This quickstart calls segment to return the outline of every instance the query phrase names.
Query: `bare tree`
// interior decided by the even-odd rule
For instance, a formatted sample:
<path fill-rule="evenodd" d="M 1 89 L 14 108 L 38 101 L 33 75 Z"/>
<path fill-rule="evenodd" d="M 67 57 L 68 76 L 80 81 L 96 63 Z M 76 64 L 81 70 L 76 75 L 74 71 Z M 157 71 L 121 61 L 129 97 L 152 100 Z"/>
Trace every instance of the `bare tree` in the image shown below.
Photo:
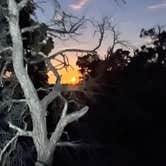
<path fill-rule="evenodd" d="M 56 69 L 52 64 L 50 60 L 55 58 L 60 55 L 60 56 L 64 57 L 63 61 L 60 61 L 63 67 L 69 64 L 65 56 L 65 53 L 70 52 L 75 52 L 95 54 L 97 50 L 101 45 L 104 38 L 104 34 L 106 29 L 111 25 L 105 18 L 102 23 L 97 26 L 99 28 L 98 31 L 100 35 L 99 40 L 97 45 L 94 49 L 88 50 L 72 48 L 74 49 L 67 49 L 56 52 L 49 56 L 46 55 L 42 52 L 34 50 L 34 54 L 39 54 L 41 58 L 36 60 L 30 59 L 31 60 L 26 59 L 24 55 L 25 51 L 23 43 L 23 34 L 28 32 L 32 32 L 37 29 L 41 26 L 41 24 L 37 24 L 21 29 L 20 26 L 20 12 L 28 3 L 34 1 L 28 0 L 23 0 L 19 2 L 15 0 L 7 0 L 7 8 L 1 6 L 5 11 L 9 11 L 6 17 L 9 27 L 9 32 L 12 42 L 11 46 L 4 47 L 0 48 L 0 54 L 7 52 L 11 52 L 12 56 L 6 59 L 6 61 L 1 70 L 0 84 L 3 85 L 3 77 L 5 73 L 8 63 L 12 63 L 15 75 L 17 79 L 17 85 L 20 84 L 25 98 L 18 100 L 12 99 L 9 104 L 16 102 L 21 103 L 27 103 L 29 110 L 31 116 L 33 129 L 30 132 L 26 127 L 23 129 L 13 124 L 9 121 L 7 122 L 9 127 L 10 128 L 17 132 L 7 143 L 1 151 L 0 154 L 0 161 L 3 161 L 4 155 L 13 142 L 17 142 L 18 138 L 22 136 L 32 138 L 37 152 L 37 160 L 35 164 L 37 166 L 50 165 L 52 164 L 54 152 L 57 146 L 78 146 L 68 142 L 60 142 L 60 139 L 63 133 L 66 126 L 71 123 L 77 120 L 86 114 L 88 110 L 88 106 L 83 107 L 79 110 L 71 113 L 67 113 L 68 109 L 68 101 L 62 96 L 63 86 L 61 83 L 61 77 Z M 54 87 L 48 90 L 48 94 L 41 99 L 39 97 L 36 89 L 27 71 L 26 65 L 31 64 L 33 66 L 41 62 L 45 62 L 47 69 L 52 71 L 57 79 Z M 52 25 L 48 27 L 46 26 L 47 31 L 47 35 L 53 37 L 61 39 L 67 35 L 72 38 L 74 34 L 75 35 L 79 35 L 78 31 L 84 23 L 84 16 L 80 19 L 67 14 L 61 10 L 59 18 L 54 21 Z M 63 103 L 63 107 L 60 118 L 54 130 L 51 134 L 50 138 L 48 138 L 48 134 L 47 123 L 46 119 L 48 106 L 51 103 L 58 97 L 62 99 Z M 59 3 L 58 8 L 59 10 Z"/>
<path fill-rule="evenodd" d="M 57 125 L 55 129 L 50 138 L 47 137 L 47 128 L 46 124 L 47 106 L 57 97 L 62 97 L 61 94 L 62 89 L 60 81 L 61 81 L 60 77 L 56 69 L 52 65 L 49 60 L 46 56 L 42 54 L 43 58 L 47 58 L 45 60 L 48 67 L 53 71 L 57 78 L 57 81 L 52 91 L 41 100 L 39 98 L 36 90 L 26 70 L 24 63 L 24 49 L 23 44 L 22 33 L 29 31 L 33 31 L 33 29 L 38 28 L 38 26 L 28 27 L 24 29 L 20 29 L 19 22 L 19 16 L 21 9 L 27 6 L 28 0 L 22 0 L 19 4 L 14 0 L 9 0 L 8 5 L 9 17 L 8 15 L 9 31 L 11 36 L 12 44 L 12 48 L 5 48 L 0 52 L 3 52 L 9 49 L 12 51 L 12 62 L 15 74 L 19 82 L 24 93 L 25 98 L 24 102 L 26 101 L 28 105 L 32 120 L 33 127 L 33 131 L 28 131 L 20 128 L 16 126 L 9 122 L 8 121 L 9 127 L 17 131 L 15 136 L 8 142 L 1 152 L 0 157 L 1 161 L 5 152 L 10 145 L 21 136 L 31 137 L 33 140 L 36 148 L 37 154 L 37 160 L 35 165 L 38 166 L 43 165 L 43 163 L 48 164 L 46 165 L 51 165 L 53 159 L 53 155 L 57 145 L 63 145 L 63 143 L 59 144 L 58 142 L 63 132 L 65 127 L 70 123 L 80 118 L 85 114 L 89 111 L 87 106 L 83 107 L 81 110 L 68 114 L 67 113 L 68 108 L 68 104 L 67 100 L 64 100 L 64 107 L 62 111 L 61 116 Z M 80 25 L 73 24 L 71 29 L 69 33 L 74 33 Z M 66 29 L 62 32 L 56 32 L 59 33 L 67 33 Z M 1 75 L 3 76 L 4 68 Z M 49 31 L 53 31 L 51 28 Z M 4 67 L 6 67 L 6 63 Z"/>

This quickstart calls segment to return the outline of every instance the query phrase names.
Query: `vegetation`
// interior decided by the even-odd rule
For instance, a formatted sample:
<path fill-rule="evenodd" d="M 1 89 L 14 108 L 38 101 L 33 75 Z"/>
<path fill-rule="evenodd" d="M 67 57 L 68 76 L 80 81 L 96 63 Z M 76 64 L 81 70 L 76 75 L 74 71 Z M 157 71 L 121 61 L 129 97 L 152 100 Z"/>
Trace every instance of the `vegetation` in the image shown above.
<path fill-rule="evenodd" d="M 161 165 L 161 163 L 165 163 L 165 134 L 164 134 L 166 126 L 165 119 L 165 97 L 166 91 L 165 87 L 166 81 L 165 77 L 166 71 L 166 35 L 166 31 L 159 26 L 158 26 L 148 30 L 142 29 L 139 37 L 147 37 L 151 39 L 151 43 L 147 45 L 143 45 L 140 49 L 135 50 L 133 56 L 128 50 L 118 49 L 110 54 L 110 50 L 108 48 L 106 59 L 102 60 L 95 58 L 94 62 L 84 61 L 91 55 L 86 55 L 83 57 L 79 57 L 77 63 L 81 68 L 81 72 L 86 74 L 86 78 L 88 78 L 83 89 L 87 94 L 93 96 L 89 100 L 91 108 L 89 112 L 88 123 L 90 130 L 88 134 L 92 136 L 99 144 L 108 145 L 106 146 L 113 145 L 109 150 L 109 154 L 113 153 L 113 155 L 108 156 L 105 158 L 106 164 L 104 165 L 109 165 L 108 161 L 111 156 L 112 158 L 111 162 L 115 165 Z M 103 157 L 106 155 L 104 152 Z"/>
<path fill-rule="evenodd" d="M 35 8 L 35 2 L 26 0 L 20 1 L 10 0 L 1 4 L 2 13 L 1 24 L 5 27 L 2 31 L 1 58 L 1 92 L 2 96 L 1 103 L 2 107 L 1 114 L 2 123 L 1 128 L 6 131 L 2 133 L 2 137 L 6 144 L 2 148 L 0 156 L 1 165 L 9 164 L 10 165 L 15 165 L 6 158 L 13 156 L 13 150 L 17 149 L 17 145 L 20 137 L 29 137 L 27 142 L 31 143 L 31 152 L 37 156 L 31 162 L 38 166 L 45 164 L 51 165 L 53 161 L 53 157 L 55 149 L 58 145 L 63 147 L 63 143 L 59 142 L 62 134 L 66 125 L 82 117 L 87 111 L 89 107 L 83 107 L 78 111 L 73 110 L 71 113 L 67 114 L 68 107 L 68 103 L 61 93 L 63 89 L 61 85 L 61 78 L 58 73 L 49 60 L 48 54 L 53 47 L 53 38 L 56 34 L 63 37 L 66 34 L 75 34 L 82 24 L 83 19 L 75 19 L 74 23 L 72 17 L 64 13 L 62 20 L 55 20 L 53 28 L 43 24 L 41 24 L 32 19 L 31 16 L 34 12 Z M 57 114 L 58 122 L 51 132 L 47 124 L 48 123 L 47 118 L 49 118 L 48 107 L 56 98 L 60 98 L 62 105 L 57 107 L 62 111 L 61 115 Z M 47 71 L 52 70 L 57 79 L 56 84 L 50 89 L 47 83 Z M 62 50 L 61 52 L 55 54 L 51 56 L 62 55 L 67 50 Z M 19 162 L 26 162 L 24 159 Z M 6 74 L 10 72 L 10 76 Z M 18 121 L 17 124 L 13 122 Z M 5 139 L 7 139 L 7 144 Z M 17 160 L 19 159 L 17 155 Z M 30 164 L 29 162 L 25 164 Z"/>
<path fill-rule="evenodd" d="M 113 25 L 109 18 L 105 17 L 100 23 L 93 23 L 99 36 L 98 42 L 96 46 L 89 50 L 80 49 L 76 48 L 61 50 L 50 55 L 48 55 L 54 47 L 54 40 L 61 39 L 72 38 L 77 35 L 81 27 L 86 21 L 85 17 L 77 18 L 62 11 L 60 4 L 56 1 L 55 15 L 62 16 L 55 18 L 51 26 L 37 22 L 33 16 L 38 5 L 34 1 L 24 0 L 0 0 L 0 7 L 0 106 L 0 165 L 4 166 L 27 165 L 44 166 L 59 165 L 109 165 L 111 164 L 115 166 L 124 165 L 160 165 L 165 162 L 165 136 L 164 132 L 166 127 L 165 118 L 165 107 L 166 81 L 165 77 L 166 71 L 166 30 L 159 26 L 147 30 L 141 29 L 140 38 L 149 38 L 151 43 L 143 46 L 132 53 L 126 47 L 128 43 L 120 38 L 120 34 Z M 60 64 L 60 68 L 66 68 L 70 65 L 66 53 L 73 52 L 81 53 L 84 55 L 78 57 L 77 64 L 80 68 L 82 76 L 82 82 L 77 86 L 65 86 L 61 84 L 61 78 L 56 67 L 51 63 L 51 59 L 56 60 L 56 56 L 61 56 L 63 60 L 57 60 Z M 100 59 L 100 56 L 97 51 L 101 46 L 104 39 L 106 31 L 112 34 L 112 41 L 104 59 Z M 56 83 L 52 86 L 48 84 L 48 79 L 47 75 L 48 71 L 52 71 L 56 77 Z"/>

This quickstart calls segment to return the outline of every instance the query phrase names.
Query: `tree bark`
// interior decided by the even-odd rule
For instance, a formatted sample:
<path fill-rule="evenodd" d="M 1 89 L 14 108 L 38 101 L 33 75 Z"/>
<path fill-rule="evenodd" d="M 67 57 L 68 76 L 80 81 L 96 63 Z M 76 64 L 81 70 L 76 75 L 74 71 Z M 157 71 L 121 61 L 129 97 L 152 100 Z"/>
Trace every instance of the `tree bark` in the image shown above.
<path fill-rule="evenodd" d="M 35 164 L 35 166 L 52 166 L 53 161 L 54 157 L 54 154 L 55 148 L 50 149 L 49 146 L 43 146 L 42 148 L 38 146 L 36 149 L 37 151 L 37 160 Z"/>
<path fill-rule="evenodd" d="M 62 109 L 62 114 L 57 126 L 50 139 L 48 139 L 47 135 L 46 116 L 47 110 L 46 106 L 47 106 L 50 101 L 51 103 L 53 96 L 55 99 L 55 93 L 61 93 L 57 90 L 55 89 L 54 88 L 55 92 L 51 93 L 46 96 L 45 101 L 40 101 L 35 88 L 24 66 L 24 51 L 22 39 L 21 30 L 19 24 L 19 17 L 20 7 L 24 7 L 28 1 L 29 0 L 23 0 L 21 4 L 22 5 L 17 4 L 16 0 L 8 0 L 9 20 L 9 27 L 12 43 L 12 58 L 14 71 L 23 91 L 28 105 L 32 120 L 33 126 L 32 134 L 30 136 L 32 137 L 37 153 L 37 160 L 35 164 L 35 166 L 51 166 L 53 161 L 54 152 L 56 147 L 56 145 L 60 138 L 66 125 L 82 117 L 88 111 L 88 107 L 85 107 L 80 110 L 75 112 L 68 115 L 66 115 L 67 111 L 67 107 L 66 104 L 63 110 Z"/>
<path fill-rule="evenodd" d="M 31 80 L 24 66 L 23 58 L 24 56 L 24 52 L 22 40 L 21 31 L 19 25 L 19 10 L 18 5 L 15 0 L 9 0 L 8 2 L 9 14 L 9 26 L 12 42 L 13 49 L 12 50 L 12 57 L 14 70 L 17 78 L 21 86 L 28 104 L 32 119 L 33 125 L 32 137 L 37 151 L 37 157 L 40 162 L 40 160 L 44 163 L 50 163 L 50 161 L 52 154 L 48 145 L 49 145 L 49 141 L 47 137 L 46 116 L 46 110 L 44 110 Z"/>

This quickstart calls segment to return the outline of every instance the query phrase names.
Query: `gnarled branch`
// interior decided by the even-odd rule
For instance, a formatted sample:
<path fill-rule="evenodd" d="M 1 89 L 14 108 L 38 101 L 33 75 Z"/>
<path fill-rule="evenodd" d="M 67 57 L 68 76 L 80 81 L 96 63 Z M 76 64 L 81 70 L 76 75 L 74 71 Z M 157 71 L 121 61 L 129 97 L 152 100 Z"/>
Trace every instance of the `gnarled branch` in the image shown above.
<path fill-rule="evenodd" d="M 62 113 L 61 117 L 57 125 L 55 130 L 52 134 L 51 138 L 50 139 L 51 144 L 52 144 L 54 147 L 60 138 L 63 132 L 65 127 L 69 124 L 75 121 L 76 120 L 77 120 L 86 114 L 89 108 L 90 107 L 86 106 L 84 107 L 79 111 L 74 112 L 67 115 L 65 117 L 63 112 Z M 62 111 L 67 111 L 65 109 Z"/>
<path fill-rule="evenodd" d="M 40 63 L 48 59 L 52 59 L 58 56 L 59 55 L 70 52 L 86 53 L 93 53 L 96 51 L 92 50 L 80 49 L 66 49 L 62 50 L 52 54 L 52 55 L 42 58 L 41 59 L 29 62 L 31 64 L 35 64 Z"/>

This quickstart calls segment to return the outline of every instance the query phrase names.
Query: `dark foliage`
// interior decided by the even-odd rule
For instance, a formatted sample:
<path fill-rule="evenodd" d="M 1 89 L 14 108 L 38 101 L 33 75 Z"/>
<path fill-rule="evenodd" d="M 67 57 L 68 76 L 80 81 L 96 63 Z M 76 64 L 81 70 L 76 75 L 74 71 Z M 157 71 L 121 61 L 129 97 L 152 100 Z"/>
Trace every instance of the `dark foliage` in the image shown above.
<path fill-rule="evenodd" d="M 165 31 L 153 28 L 153 29 L 141 31 L 141 37 L 149 37 L 153 40 L 150 46 L 146 45 L 141 47 L 141 49 L 135 51 L 134 57 L 129 56 L 129 52 L 121 49 L 119 49 L 105 60 L 98 60 L 98 64 L 90 68 L 90 70 L 94 69 L 91 73 L 96 71 L 99 64 L 100 68 L 96 75 L 90 75 L 89 79 L 95 79 L 99 86 L 93 92 L 95 100 L 90 100 L 91 109 L 86 117 L 87 121 L 85 123 L 86 132 L 83 132 L 83 138 L 104 145 L 102 147 L 112 145 L 109 149 L 107 158 L 105 153 L 101 153 L 99 159 L 93 162 L 98 165 L 100 159 L 105 165 L 122 166 L 135 165 L 162 165 L 166 164 L 165 154 L 165 139 L 166 141 L 165 132 L 166 128 L 165 115 L 166 104 L 165 100 L 166 96 L 166 81 L 165 77 L 166 73 L 166 67 L 165 63 L 166 53 L 166 38 Z M 81 71 L 89 70 L 86 68 L 91 63 L 85 64 L 78 63 L 82 65 Z"/>
<path fill-rule="evenodd" d="M 90 97 L 81 103 L 87 102 L 90 107 L 89 113 L 82 119 L 77 122 L 73 123 L 67 127 L 61 139 L 65 141 L 75 141 L 84 145 L 77 148 L 56 148 L 54 165 L 69 166 L 99 165 L 110 166 L 129 166 L 156 165 L 161 166 L 166 164 L 166 154 L 165 150 L 166 146 L 166 138 L 165 134 L 166 128 L 165 114 L 166 104 L 165 100 L 166 96 L 166 41 L 166 31 L 159 27 L 147 30 L 142 29 L 140 37 L 149 37 L 152 41 L 151 45 L 143 45 L 140 49 L 136 50 L 132 58 L 128 50 L 118 49 L 113 53 L 108 50 L 106 59 L 100 60 L 98 54 L 89 54 L 78 58 L 77 65 L 81 68 L 80 71 L 83 75 L 85 80 L 95 80 L 95 86 L 86 84 L 87 97 L 90 92 L 94 95 Z M 50 52 L 53 47 L 53 39 L 46 36 L 46 25 L 41 23 L 41 26 L 32 32 L 27 32 L 23 34 L 24 41 L 23 42 L 25 50 L 25 61 L 28 65 L 28 72 L 36 88 L 48 86 L 47 81 L 47 70 L 44 62 L 37 65 L 31 65 L 29 61 L 36 60 L 42 57 L 35 53 L 40 51 L 46 54 Z M 5 80 L 4 85 L 0 90 L 0 131 L 8 131 L 9 129 L 5 119 L 9 118 L 5 111 L 8 110 L 12 98 L 19 99 L 23 97 L 22 91 L 19 85 L 16 84 L 15 78 L 11 76 Z M 26 165 L 33 165 L 36 158 L 36 154 L 32 140 L 25 138 L 19 138 L 15 151 L 10 155 L 17 158 L 14 160 L 19 160 L 17 153 L 22 151 L 22 157 Z M 55 112 L 62 109 L 61 101 L 57 98 L 54 102 L 50 104 L 48 109 L 47 124 L 49 130 L 48 137 L 55 128 L 61 112 Z M 5 10 L 0 9 L 0 47 L 5 47 L 11 45 L 7 22 L 4 16 Z M 34 4 L 30 3 L 21 11 L 20 20 L 20 27 L 22 28 L 37 24 L 30 16 L 34 13 L 35 8 Z M 10 115 L 11 120 L 13 115 L 17 116 L 18 112 L 24 111 L 25 120 L 28 124 L 28 130 L 32 130 L 31 119 L 27 114 L 28 108 L 23 104 L 13 104 L 12 107 L 14 114 Z M 11 59 L 11 51 L 0 54 L 0 71 L 1 71 L 7 59 Z M 13 68 L 10 61 L 5 70 L 13 72 Z M 70 103 L 69 107 L 70 111 L 77 108 L 76 104 Z M 6 0 L 1 0 L 0 5 L 6 7 Z M 40 99 L 45 95 L 44 92 L 39 92 Z M 22 123 L 17 125 L 23 127 Z"/>

